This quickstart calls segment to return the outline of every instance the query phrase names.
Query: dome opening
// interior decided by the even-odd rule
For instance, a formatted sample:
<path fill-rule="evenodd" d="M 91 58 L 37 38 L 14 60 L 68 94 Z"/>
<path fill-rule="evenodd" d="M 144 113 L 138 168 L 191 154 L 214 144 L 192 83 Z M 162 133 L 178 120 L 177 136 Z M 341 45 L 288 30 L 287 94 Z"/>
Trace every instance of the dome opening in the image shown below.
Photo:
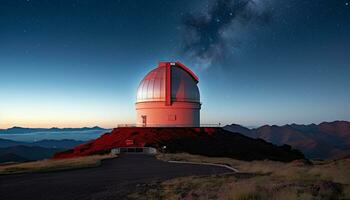
<path fill-rule="evenodd" d="M 200 123 L 200 117 L 199 113 L 201 107 L 199 89 L 197 85 L 198 83 L 198 78 L 189 68 L 178 62 L 160 62 L 157 68 L 150 71 L 143 79 L 140 83 L 137 92 L 136 104 L 137 122 L 138 126 L 153 127 L 198 127 Z"/>
<path fill-rule="evenodd" d="M 193 72 L 190 73 L 177 64 L 171 66 L 170 71 L 171 69 L 171 102 L 178 101 L 200 102 L 199 90 L 197 85 L 198 81 L 197 77 L 195 78 L 192 76 Z M 164 101 L 166 101 L 166 66 L 161 64 L 156 68 L 154 69 L 146 75 L 139 85 L 137 92 L 137 98 L 136 102 Z"/>

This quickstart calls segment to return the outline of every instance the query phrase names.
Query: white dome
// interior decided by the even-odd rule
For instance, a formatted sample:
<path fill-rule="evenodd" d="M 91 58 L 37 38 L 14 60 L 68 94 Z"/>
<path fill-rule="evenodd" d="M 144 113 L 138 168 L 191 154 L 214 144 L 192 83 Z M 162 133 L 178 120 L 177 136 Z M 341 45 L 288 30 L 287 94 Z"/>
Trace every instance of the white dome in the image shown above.
<path fill-rule="evenodd" d="M 171 101 L 192 102 L 200 102 L 200 96 L 198 86 L 197 87 L 198 80 L 197 76 L 190 70 L 179 62 L 173 63 L 161 62 L 158 67 L 154 69 L 146 75 L 139 85 L 137 92 L 137 102 L 147 102 L 162 101 L 166 101 L 167 85 L 167 65 L 169 68 L 171 91 Z"/>

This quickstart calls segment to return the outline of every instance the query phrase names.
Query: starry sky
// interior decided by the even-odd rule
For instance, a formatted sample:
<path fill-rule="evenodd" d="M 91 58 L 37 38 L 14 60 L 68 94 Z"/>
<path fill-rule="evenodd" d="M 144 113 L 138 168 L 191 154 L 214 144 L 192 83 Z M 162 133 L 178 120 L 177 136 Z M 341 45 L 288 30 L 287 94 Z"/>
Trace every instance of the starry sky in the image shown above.
<path fill-rule="evenodd" d="M 220 123 L 225 124 L 237 123 L 247 126 L 257 126 L 265 124 L 310 123 L 338 120 L 350 120 L 350 0 L 154 0 L 80 0 L 0 0 L 0 129 L 14 126 L 37 127 L 64 127 L 99 126 L 111 128 L 123 123 L 134 123 L 136 118 L 134 108 L 137 86 L 145 74 L 157 65 L 158 61 L 180 61 L 190 68 L 199 76 L 202 107 L 201 114 L 201 123 L 210 124 Z"/>

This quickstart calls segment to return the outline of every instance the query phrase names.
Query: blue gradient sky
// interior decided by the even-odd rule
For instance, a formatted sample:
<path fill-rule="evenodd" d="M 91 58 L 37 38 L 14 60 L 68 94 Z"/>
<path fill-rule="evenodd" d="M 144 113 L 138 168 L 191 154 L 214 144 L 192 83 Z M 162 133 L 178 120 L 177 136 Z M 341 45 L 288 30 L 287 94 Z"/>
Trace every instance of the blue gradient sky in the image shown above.
<path fill-rule="evenodd" d="M 189 33 L 184 22 L 187 15 L 207 16 L 215 1 L 189 1 L 185 0 L 171 1 L 97 1 L 36 1 L 2 0 L 0 4 L 0 129 L 15 126 L 38 127 L 69 127 L 92 126 L 114 127 L 119 123 L 135 123 L 134 103 L 138 84 L 146 73 L 156 66 L 159 61 L 168 60 L 172 61 L 179 60 L 192 69 L 199 76 L 202 106 L 201 123 L 236 123 L 248 126 L 256 126 L 265 124 L 306 123 L 317 123 L 323 121 L 350 120 L 350 1 L 344 0 L 288 0 L 284 1 L 272 0 L 253 0 L 259 6 L 257 12 L 269 12 L 269 19 L 263 22 L 250 21 L 245 24 L 227 23 L 229 37 L 221 40 L 231 45 L 218 57 L 210 57 L 204 61 L 194 56 L 190 56 L 191 52 L 183 50 L 184 41 Z"/>

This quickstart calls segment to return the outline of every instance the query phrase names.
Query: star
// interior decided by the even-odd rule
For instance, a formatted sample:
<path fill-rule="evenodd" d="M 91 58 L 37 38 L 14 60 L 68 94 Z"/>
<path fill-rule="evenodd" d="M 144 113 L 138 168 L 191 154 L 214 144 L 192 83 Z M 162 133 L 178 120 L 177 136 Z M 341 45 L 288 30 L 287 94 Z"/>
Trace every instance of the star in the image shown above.
<path fill-rule="evenodd" d="M 348 6 L 350 5 L 349 2 L 346 2 L 345 5 Z"/>

